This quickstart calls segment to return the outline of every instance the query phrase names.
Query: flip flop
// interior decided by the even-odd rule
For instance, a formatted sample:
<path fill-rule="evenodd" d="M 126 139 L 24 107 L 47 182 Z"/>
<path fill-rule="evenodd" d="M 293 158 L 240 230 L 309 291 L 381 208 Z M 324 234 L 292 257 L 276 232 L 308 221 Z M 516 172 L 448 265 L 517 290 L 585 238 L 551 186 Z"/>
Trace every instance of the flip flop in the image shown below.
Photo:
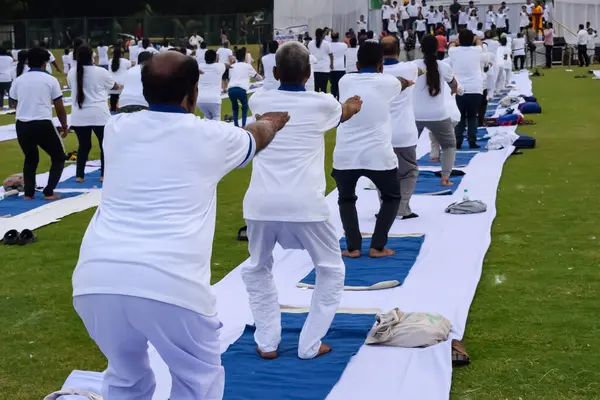
<path fill-rule="evenodd" d="M 36 235 L 30 230 L 28 229 L 24 229 L 19 235 L 17 240 L 17 244 L 22 246 L 36 242 L 38 239 Z"/>
<path fill-rule="evenodd" d="M 18 231 L 13 229 L 6 232 L 2 240 L 2 242 L 6 245 L 16 245 L 18 242 L 19 235 L 20 233 Z"/>
<path fill-rule="evenodd" d="M 244 226 L 238 230 L 237 239 L 239 241 L 248 241 L 247 230 L 247 226 Z"/>

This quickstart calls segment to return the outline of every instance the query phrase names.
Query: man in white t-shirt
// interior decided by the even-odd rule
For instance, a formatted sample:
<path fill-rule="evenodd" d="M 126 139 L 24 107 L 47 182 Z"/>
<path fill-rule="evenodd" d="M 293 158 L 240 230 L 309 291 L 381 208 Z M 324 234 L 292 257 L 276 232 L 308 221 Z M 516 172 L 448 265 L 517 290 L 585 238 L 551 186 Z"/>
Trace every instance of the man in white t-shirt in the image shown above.
<path fill-rule="evenodd" d="M 277 290 L 272 274 L 274 246 L 278 243 L 284 248 L 307 250 L 316 268 L 317 278 L 309 314 L 300 336 L 298 356 L 303 359 L 311 359 L 331 351 L 331 347 L 321 342 L 333 320 L 343 292 L 345 270 L 336 230 L 329 220 L 329 208 L 325 198 L 326 182 L 324 170 L 324 135 L 360 110 L 360 99 L 352 98 L 342 105 L 329 94 L 306 91 L 305 85 L 310 75 L 309 51 L 299 43 L 290 42 L 283 45 L 276 53 L 276 76 L 282 82 L 278 90 L 257 93 L 250 98 L 250 106 L 255 113 L 261 114 L 269 110 L 286 111 L 291 120 L 265 151 L 254 159 L 250 185 L 244 199 L 244 215 L 248 228 L 250 260 L 242 269 L 242 276 L 250 298 L 250 304 L 256 328 L 255 338 L 260 356 L 267 359 L 275 358 L 281 338 L 281 321 Z"/>
<path fill-rule="evenodd" d="M 195 32 L 194 33 L 189 39 L 189 44 L 195 48 L 197 49 L 201 43 L 202 44 L 204 41 L 204 39 L 199 35 Z"/>
<path fill-rule="evenodd" d="M 340 125 L 337 132 L 332 175 L 336 182 L 339 194 L 338 203 L 348 248 L 342 254 L 348 257 L 357 258 L 361 256 L 362 239 L 356 206 L 356 188 L 359 178 L 364 176 L 370 179 L 381 193 L 382 203 L 370 245 L 369 256 L 376 258 L 394 255 L 394 250 L 385 248 L 389 231 L 396 217 L 401 199 L 400 187 L 398 179 L 398 162 L 392 146 L 392 122 L 390 112 L 391 103 L 402 90 L 400 79 L 383 73 L 383 49 L 379 43 L 367 42 L 360 46 L 358 53 L 359 74 L 346 74 L 340 81 L 340 101 L 344 102 L 354 96 L 360 96 L 363 101 L 362 110 L 350 120 Z"/>
<path fill-rule="evenodd" d="M 222 46 L 222 47 L 217 50 L 217 62 L 224 64 L 226 68 L 225 72 L 222 77 L 222 89 L 223 93 L 226 93 L 229 82 L 229 68 L 231 65 L 233 56 L 233 52 L 229 47 L 229 42 L 225 41 Z"/>
<path fill-rule="evenodd" d="M 409 17 L 408 24 L 405 28 L 407 31 L 409 28 L 413 28 L 415 21 L 416 21 L 419 14 L 419 6 L 417 5 L 415 0 L 411 0 L 410 4 L 406 6 L 406 11 Z"/>
<path fill-rule="evenodd" d="M 361 15 L 357 23 L 357 33 L 359 33 L 363 31 L 363 30 L 366 31 L 368 30 L 368 25 L 367 20 L 366 20 L 364 15 Z"/>
<path fill-rule="evenodd" d="M 134 65 L 138 64 L 138 59 L 139 49 L 138 44 L 134 41 L 136 40 L 132 40 L 130 44 L 128 49 L 129 51 L 129 60 L 131 61 L 132 65 Z"/>
<path fill-rule="evenodd" d="M 579 26 L 579 30 L 577 34 L 578 56 L 580 67 L 585 67 L 583 66 L 589 67 L 590 63 L 590 59 L 587 53 L 587 45 L 589 37 L 589 34 L 582 23 Z"/>
<path fill-rule="evenodd" d="M 148 105 L 143 93 L 142 76 L 142 68 L 153 56 L 153 54 L 149 52 L 144 52 L 139 55 L 139 63 L 127 71 L 123 79 L 123 85 L 124 87 L 119 99 L 119 113 L 129 113 L 147 109 Z"/>
<path fill-rule="evenodd" d="M 205 59 L 205 55 L 207 51 L 207 46 L 206 42 L 202 42 L 199 49 L 197 49 L 195 54 L 198 64 L 201 65 L 206 63 Z"/>
<path fill-rule="evenodd" d="M 391 15 L 394 13 L 394 9 L 392 5 L 391 4 L 391 0 L 386 0 L 382 6 L 382 11 L 383 31 L 388 31 L 388 26 Z"/>
<path fill-rule="evenodd" d="M 169 368 L 172 379 L 170 399 L 222 399 L 224 387 L 224 372 L 221 362 L 220 322 L 217 316 L 216 300 L 210 285 L 211 256 L 215 226 L 217 183 L 231 171 L 248 164 L 256 153 L 264 149 L 289 118 L 285 113 L 265 113 L 259 121 L 242 130 L 229 124 L 203 120 L 193 114 L 196 107 L 197 85 L 199 73 L 196 61 L 177 52 L 167 52 L 154 57 L 143 69 L 144 92 L 150 105 L 149 110 L 114 116 L 106 126 L 104 141 L 107 167 L 101 202 L 85 233 L 73 279 L 74 306 L 91 336 L 109 361 L 103 377 L 102 397 L 109 399 L 151 399 L 156 384 L 148 360 L 148 340 L 155 347 Z"/>
<path fill-rule="evenodd" d="M 204 115 L 205 119 L 221 121 L 221 108 L 222 104 L 221 95 L 221 82 L 222 76 L 225 71 L 225 65 L 216 61 L 217 57 L 215 50 L 207 50 L 205 56 L 205 63 L 198 65 L 201 73 L 198 84 L 198 93 L 197 105 Z"/>
<path fill-rule="evenodd" d="M 263 88 L 266 90 L 273 90 L 279 88 L 279 81 L 275 78 L 273 70 L 276 65 L 276 53 L 278 49 L 279 45 L 277 41 L 271 41 L 268 45 L 269 54 L 262 57 L 261 62 L 263 67 L 264 77 Z"/>
<path fill-rule="evenodd" d="M 418 173 L 416 150 L 418 139 L 418 134 L 412 100 L 414 85 L 397 94 L 390 107 L 392 124 L 392 143 L 398 162 L 398 176 L 400 185 L 401 197 L 400 207 L 397 214 L 399 218 L 406 219 L 418 217 L 411 209 L 409 204 L 417 181 Z M 400 53 L 398 39 L 393 37 L 384 37 L 381 41 L 384 52 L 384 66 L 383 73 L 398 78 L 402 78 L 410 82 L 415 82 L 419 75 L 419 69 L 415 64 L 410 62 L 404 63 L 399 61 Z"/>
<path fill-rule="evenodd" d="M 157 54 L 160 52 L 154 47 L 153 47 L 151 43 L 149 38 L 144 38 L 141 42 L 141 46 L 139 47 L 139 51 L 138 55 L 144 52 L 148 52 L 152 54 Z"/>
<path fill-rule="evenodd" d="M 526 11 L 529 17 L 531 18 L 532 17 L 532 13 L 533 7 L 536 5 L 530 0 L 526 0 L 526 3 L 524 7 L 526 8 Z"/>
<path fill-rule="evenodd" d="M 465 129 L 467 129 L 469 145 L 472 149 L 479 148 L 476 137 L 478 124 L 478 115 L 481 110 L 481 105 L 483 100 L 484 78 L 482 67 L 485 60 L 489 60 L 488 56 L 484 54 L 481 39 L 468 30 L 464 30 L 459 33 L 459 43 L 452 43 L 448 51 L 449 61 L 452 66 L 453 73 L 464 92 L 464 94 L 456 96 L 457 105 L 461 114 L 461 119 L 455 128 L 455 132 L 458 150 L 462 147 Z"/>
<path fill-rule="evenodd" d="M 98 54 L 98 66 L 99 66 L 107 70 L 108 70 L 109 61 L 108 50 L 109 52 L 109 47 L 104 44 L 105 43 L 101 41 L 98 46 L 97 48 Z"/>

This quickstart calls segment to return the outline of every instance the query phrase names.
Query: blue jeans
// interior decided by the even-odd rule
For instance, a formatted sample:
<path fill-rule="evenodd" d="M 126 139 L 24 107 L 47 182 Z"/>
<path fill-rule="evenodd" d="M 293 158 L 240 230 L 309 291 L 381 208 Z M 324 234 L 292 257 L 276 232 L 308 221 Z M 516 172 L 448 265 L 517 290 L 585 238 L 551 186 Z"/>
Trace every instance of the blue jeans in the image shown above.
<path fill-rule="evenodd" d="M 248 108 L 248 102 L 247 93 L 244 89 L 237 87 L 233 87 L 228 90 L 228 94 L 232 105 L 233 116 L 235 127 L 239 126 L 239 120 L 238 122 L 239 114 L 239 107 L 241 103 L 242 115 L 242 126 L 245 127 L 247 118 Z"/>

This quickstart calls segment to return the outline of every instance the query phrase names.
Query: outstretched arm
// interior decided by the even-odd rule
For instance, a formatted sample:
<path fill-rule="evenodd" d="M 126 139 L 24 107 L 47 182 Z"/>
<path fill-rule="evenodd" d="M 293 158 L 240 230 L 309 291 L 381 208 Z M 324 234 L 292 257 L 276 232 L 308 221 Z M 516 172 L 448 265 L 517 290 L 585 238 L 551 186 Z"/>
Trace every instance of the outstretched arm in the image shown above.
<path fill-rule="evenodd" d="M 290 118 L 288 112 L 274 112 L 255 116 L 256 122 L 248 124 L 245 129 L 253 136 L 256 144 L 256 153 L 260 152 L 270 144 L 277 132 L 281 130 L 286 125 Z"/>

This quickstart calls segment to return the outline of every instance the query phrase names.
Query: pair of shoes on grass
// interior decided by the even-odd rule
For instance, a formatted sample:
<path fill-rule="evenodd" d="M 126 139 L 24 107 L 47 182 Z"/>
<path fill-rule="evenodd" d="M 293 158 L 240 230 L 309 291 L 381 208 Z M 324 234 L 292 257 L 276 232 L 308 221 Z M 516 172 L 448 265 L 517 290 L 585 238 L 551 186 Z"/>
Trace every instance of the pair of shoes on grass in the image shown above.
<path fill-rule="evenodd" d="M 38 240 L 36 235 L 30 230 L 26 229 L 21 232 L 13 229 L 6 232 L 2 240 L 5 245 L 25 245 L 33 243 Z"/>

